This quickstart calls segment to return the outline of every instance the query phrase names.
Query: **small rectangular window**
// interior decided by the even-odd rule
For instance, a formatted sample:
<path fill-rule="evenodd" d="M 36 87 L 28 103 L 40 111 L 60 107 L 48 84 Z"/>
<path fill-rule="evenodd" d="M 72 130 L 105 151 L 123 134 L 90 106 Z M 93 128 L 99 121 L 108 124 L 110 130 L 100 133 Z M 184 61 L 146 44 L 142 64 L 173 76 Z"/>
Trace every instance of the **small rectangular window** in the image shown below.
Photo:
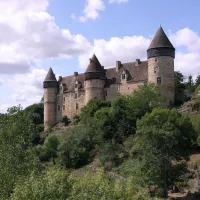
<path fill-rule="evenodd" d="M 58 111 L 60 111 L 60 105 L 58 105 Z"/>
<path fill-rule="evenodd" d="M 76 110 L 78 110 L 79 106 L 76 102 Z"/>
<path fill-rule="evenodd" d="M 120 91 L 120 85 L 117 85 L 117 91 Z"/>
<path fill-rule="evenodd" d="M 105 96 L 107 96 L 107 90 L 105 90 L 104 93 Z"/>
<path fill-rule="evenodd" d="M 63 99 L 64 103 L 65 101 L 65 96 Z"/>
<path fill-rule="evenodd" d="M 63 110 L 65 110 L 65 105 L 63 105 Z"/>
<path fill-rule="evenodd" d="M 123 81 L 126 77 L 126 74 L 122 74 L 122 79 Z"/>
<path fill-rule="evenodd" d="M 75 88 L 79 87 L 78 86 L 78 84 L 75 84 Z"/>
<path fill-rule="evenodd" d="M 161 83 L 161 77 L 157 77 L 157 84 L 160 85 Z"/>
<path fill-rule="evenodd" d="M 76 92 L 75 94 L 75 99 L 79 98 L 78 97 L 78 94 Z"/>

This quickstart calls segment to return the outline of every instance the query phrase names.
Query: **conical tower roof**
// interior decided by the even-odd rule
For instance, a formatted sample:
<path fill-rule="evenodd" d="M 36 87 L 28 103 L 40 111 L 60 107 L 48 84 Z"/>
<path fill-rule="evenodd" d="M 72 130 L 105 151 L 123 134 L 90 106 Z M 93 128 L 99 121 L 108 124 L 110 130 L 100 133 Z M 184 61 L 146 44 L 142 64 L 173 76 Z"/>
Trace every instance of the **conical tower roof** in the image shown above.
<path fill-rule="evenodd" d="M 164 31 L 162 27 L 160 26 L 155 35 L 149 47 L 149 49 L 162 48 L 170 48 L 174 49 L 174 48 L 167 36 Z"/>
<path fill-rule="evenodd" d="M 54 73 L 53 72 L 52 68 L 50 66 L 50 68 L 44 81 L 44 82 L 51 81 L 57 81 Z"/>
<path fill-rule="evenodd" d="M 95 54 L 94 54 L 92 58 L 91 57 L 90 62 L 87 68 L 85 73 L 100 72 L 104 72 L 104 70 Z"/>

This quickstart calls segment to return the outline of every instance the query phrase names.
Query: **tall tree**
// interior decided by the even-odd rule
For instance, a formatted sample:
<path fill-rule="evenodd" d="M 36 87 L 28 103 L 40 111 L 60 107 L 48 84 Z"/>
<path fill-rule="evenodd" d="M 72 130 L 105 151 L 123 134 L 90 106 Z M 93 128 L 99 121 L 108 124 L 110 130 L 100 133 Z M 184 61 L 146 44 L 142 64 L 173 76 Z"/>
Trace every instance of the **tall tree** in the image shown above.
<path fill-rule="evenodd" d="M 144 178 L 149 185 L 157 185 L 163 189 L 165 196 L 167 195 L 167 191 L 169 187 L 177 177 L 180 170 L 176 171 L 172 161 L 179 161 L 187 157 L 182 153 L 192 146 L 193 140 L 195 140 L 195 136 L 193 128 L 189 118 L 184 115 L 182 115 L 175 110 L 163 109 L 154 109 L 151 114 L 146 114 L 142 119 L 137 121 L 137 131 L 135 141 L 135 149 L 138 153 L 138 157 L 140 161 L 140 167 L 139 169 Z"/>
<path fill-rule="evenodd" d="M 4 115 L 1 119 L 0 128 L 0 150 L 1 154 L 0 159 L 0 199 L 7 199 L 11 194 L 15 184 L 18 179 L 22 176 L 28 175 L 35 167 L 35 160 L 34 153 L 31 151 L 32 143 L 31 143 L 33 136 L 37 131 L 35 127 L 32 123 L 26 116 L 22 110 L 20 106 L 16 107 L 8 108 L 8 114 Z"/>

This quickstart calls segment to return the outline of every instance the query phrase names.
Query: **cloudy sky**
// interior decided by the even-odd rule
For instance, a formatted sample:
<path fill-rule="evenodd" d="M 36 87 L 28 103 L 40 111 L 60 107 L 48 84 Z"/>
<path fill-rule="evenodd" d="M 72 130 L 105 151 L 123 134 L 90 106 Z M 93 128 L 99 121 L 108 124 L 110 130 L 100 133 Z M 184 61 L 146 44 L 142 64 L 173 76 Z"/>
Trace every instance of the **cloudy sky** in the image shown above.
<path fill-rule="evenodd" d="M 199 27 L 200 15 L 199 10 L 200 4 L 199 0 L 187 1 L 189 0 L 169 0 L 167 1 L 155 0 L 54 0 L 0 0 L 0 108 L 0 112 L 5 112 L 8 107 L 20 104 L 24 107 L 33 103 L 39 102 L 42 97 L 43 93 L 42 83 L 49 67 L 51 66 L 56 74 L 64 76 L 71 75 L 74 71 L 83 72 L 88 64 L 88 60 L 95 52 L 101 63 L 107 68 L 115 66 L 116 59 L 125 62 L 134 61 L 137 57 L 144 61 L 146 58 L 146 51 L 154 34 L 161 24 L 163 28 L 171 40 L 176 49 L 175 70 L 179 70 L 187 77 L 190 73 L 194 76 L 200 72 L 200 25 Z"/>

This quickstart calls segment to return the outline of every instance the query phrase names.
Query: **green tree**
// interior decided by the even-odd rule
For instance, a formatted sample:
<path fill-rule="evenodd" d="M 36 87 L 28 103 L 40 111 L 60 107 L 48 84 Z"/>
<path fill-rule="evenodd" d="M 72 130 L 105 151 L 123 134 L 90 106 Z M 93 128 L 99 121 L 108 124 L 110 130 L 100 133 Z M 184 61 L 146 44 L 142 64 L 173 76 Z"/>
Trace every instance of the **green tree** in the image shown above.
<path fill-rule="evenodd" d="M 137 121 L 137 132 L 136 134 L 134 151 L 136 151 L 140 162 L 140 170 L 142 175 L 149 185 L 153 184 L 158 186 L 164 190 L 164 194 L 167 195 L 167 191 L 169 187 L 177 177 L 180 171 L 181 170 L 175 171 L 175 167 L 172 162 L 179 161 L 183 160 L 186 156 L 185 152 L 191 147 L 195 139 L 195 136 L 191 121 L 188 117 L 179 113 L 174 109 L 173 110 L 165 109 L 155 109 L 150 113 L 145 115 L 142 119 Z"/>
<path fill-rule="evenodd" d="M 200 84 L 200 75 L 198 74 L 195 80 L 195 88 L 197 88 Z"/>
<path fill-rule="evenodd" d="M 57 137 L 58 136 L 53 135 L 49 135 L 45 140 L 44 145 L 46 154 L 50 157 L 51 157 L 54 165 L 56 164 L 55 161 L 55 159 L 57 156 L 59 141 Z"/>
<path fill-rule="evenodd" d="M 31 141 L 37 131 L 34 125 L 26 116 L 22 110 L 20 106 L 16 107 L 8 108 L 8 114 L 4 115 L 1 119 L 0 128 L 0 150 L 1 154 L 0 159 L 0 199 L 7 199 L 11 194 L 16 183 L 21 177 L 29 174 L 32 170 L 36 169 L 36 159 L 32 150 L 32 145 Z"/>
<path fill-rule="evenodd" d="M 175 83 L 175 93 L 177 93 L 181 92 L 185 90 L 185 84 L 183 83 L 184 79 L 184 77 L 182 73 L 178 71 L 175 71 L 174 75 L 175 77 L 175 81 L 174 79 Z"/>
<path fill-rule="evenodd" d="M 59 155 L 60 161 L 62 166 L 68 168 L 78 168 L 87 164 L 91 161 L 92 161 L 92 155 L 91 153 L 94 148 L 94 137 L 97 137 L 95 129 L 93 128 L 93 124 L 88 124 L 90 125 L 80 125 L 76 126 L 70 130 L 68 130 L 66 138 L 63 139 L 60 146 L 59 151 Z"/>
<path fill-rule="evenodd" d="M 106 101 L 97 99 L 94 99 L 90 101 L 87 105 L 83 107 L 81 113 L 80 117 L 82 122 L 87 123 L 87 120 L 92 117 L 94 117 L 95 112 L 103 107 L 109 107 L 111 106 L 111 102 L 110 101 Z"/>
<path fill-rule="evenodd" d="M 190 93 L 190 94 L 194 92 L 195 88 L 195 84 L 194 84 L 192 75 L 189 75 L 187 82 L 185 83 L 186 87 L 186 91 Z"/>

